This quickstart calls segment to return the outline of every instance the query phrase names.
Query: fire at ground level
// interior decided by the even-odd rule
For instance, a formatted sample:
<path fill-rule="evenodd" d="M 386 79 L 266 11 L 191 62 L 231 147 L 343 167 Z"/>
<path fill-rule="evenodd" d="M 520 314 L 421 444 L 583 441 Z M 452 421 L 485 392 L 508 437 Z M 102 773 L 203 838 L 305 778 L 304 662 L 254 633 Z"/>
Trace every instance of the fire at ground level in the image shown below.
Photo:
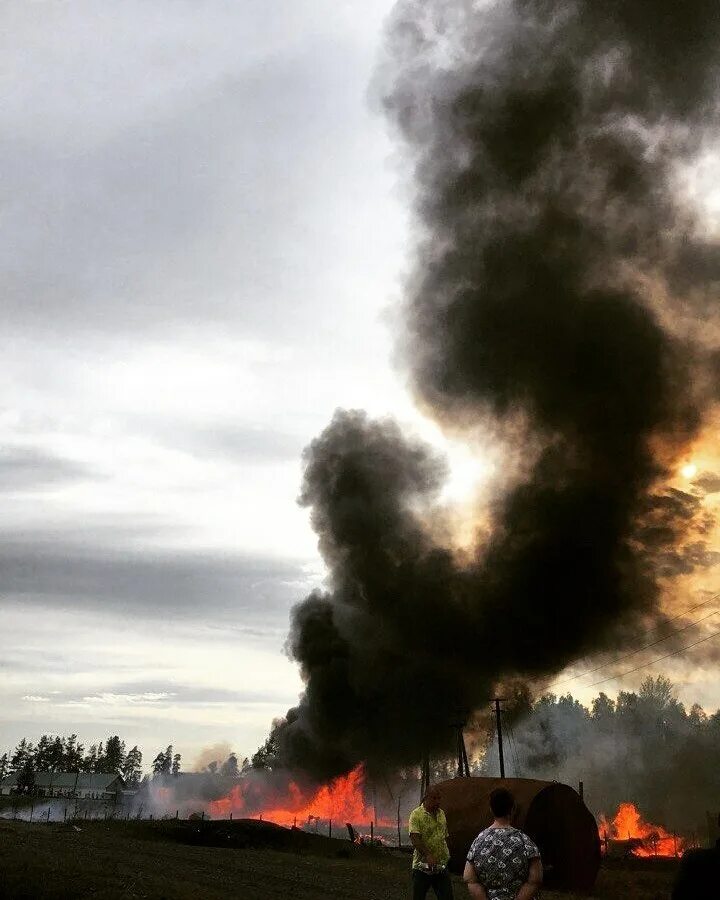
<path fill-rule="evenodd" d="M 152 900 L 223 900 L 240 895 L 245 900 L 277 900 L 291 896 L 297 900 L 325 900 L 329 897 L 342 897 L 346 900 L 407 900 L 409 860 L 407 853 L 351 845 L 348 840 L 296 833 L 306 845 L 278 847 L 273 837 L 244 847 L 232 836 L 235 829 L 240 839 L 245 823 L 182 822 L 168 821 L 82 821 L 66 825 L 0 821 L 0 896 L 4 900 L 102 897 L 107 900 L 143 897 Z M 623 860 L 604 859 L 592 896 L 602 900 L 657 900 L 669 897 L 678 864 L 674 859 L 631 859 Z M 544 900 L 573 900 L 581 895 L 543 891 Z M 455 897 L 463 898 L 466 894 L 458 879 Z M 277 834 L 292 835 L 291 829 L 277 829 Z M 260 830 L 274 830 L 268 824 Z"/>
<path fill-rule="evenodd" d="M 188 784 L 185 778 L 153 783 L 134 795 L 126 795 L 121 803 L 78 801 L 67 798 L 9 797 L 0 799 L 0 818 L 31 822 L 58 823 L 73 820 L 161 820 L 226 821 L 253 819 L 330 837 L 348 837 L 360 843 L 399 847 L 407 842 L 407 813 L 418 801 L 417 790 L 397 789 L 391 798 L 394 809 L 389 815 L 387 797 L 379 803 L 376 792 L 367 785 L 362 767 L 318 787 L 303 790 L 296 782 L 288 781 L 281 792 L 276 789 L 266 798 L 253 782 L 241 780 L 211 800 L 187 792 Z M 707 835 L 678 833 L 659 824 L 648 822 L 634 804 L 629 802 L 621 804 L 614 815 L 597 814 L 597 835 L 603 855 L 615 857 L 677 858 L 688 848 L 705 843 Z M 523 814 L 522 794 L 529 792 L 533 797 L 546 785 L 545 793 L 562 790 L 575 805 L 584 809 L 575 793 L 563 785 L 514 779 L 512 786 L 519 793 L 519 810 Z M 471 783 L 477 795 L 470 804 L 473 808 L 486 806 L 484 794 L 494 786 L 494 779 L 473 778 Z M 552 818 L 572 816 L 574 805 L 565 803 L 552 814 Z M 453 816 L 466 819 L 468 810 L 451 810 L 449 818 L 452 832 Z M 484 823 L 474 821 L 468 824 L 473 835 Z M 460 781 L 463 803 L 469 799 L 464 783 Z"/>

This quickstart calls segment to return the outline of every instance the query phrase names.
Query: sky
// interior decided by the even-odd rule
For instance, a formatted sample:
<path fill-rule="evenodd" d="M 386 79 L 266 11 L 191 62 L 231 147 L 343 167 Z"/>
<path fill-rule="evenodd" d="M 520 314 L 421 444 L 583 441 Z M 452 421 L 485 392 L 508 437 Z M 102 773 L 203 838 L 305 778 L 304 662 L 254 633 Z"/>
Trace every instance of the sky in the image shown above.
<path fill-rule="evenodd" d="M 77 734 L 88 743 L 115 732 L 151 752 L 171 742 L 188 757 L 220 739 L 249 754 L 262 742 L 272 719 L 294 703 L 302 686 L 296 668 L 283 653 L 290 607 L 323 577 L 306 511 L 297 507 L 302 448 L 324 427 L 337 406 L 363 406 L 378 414 L 410 407 L 393 365 L 389 316 L 399 293 L 406 245 L 406 210 L 393 143 L 370 89 L 389 3 L 328 0 L 157 0 L 72 0 L 4 2 L 0 50 L 0 116 L 2 331 L 0 338 L 0 583 L 2 647 L 0 654 L 0 748 L 46 731 Z"/>
<path fill-rule="evenodd" d="M 123 0 L 5 0 L 0 35 L 0 229 L 3 325 L 0 352 L 0 752 L 25 736 L 76 732 L 87 745 L 115 733 L 144 749 L 147 761 L 170 742 L 189 762 L 206 746 L 223 741 L 247 756 L 263 741 L 271 721 L 295 702 L 303 683 L 284 650 L 291 606 L 322 581 L 323 571 L 306 510 L 297 507 L 302 448 L 325 427 L 336 407 L 365 407 L 372 415 L 394 414 L 433 442 L 442 438 L 414 409 L 393 359 L 392 323 L 401 295 L 411 242 L 407 173 L 372 88 L 391 0 Z M 491 476 L 496 462 L 447 444 L 453 468 L 450 497 Z M 719 698 L 696 678 L 692 688 L 711 706 Z"/>

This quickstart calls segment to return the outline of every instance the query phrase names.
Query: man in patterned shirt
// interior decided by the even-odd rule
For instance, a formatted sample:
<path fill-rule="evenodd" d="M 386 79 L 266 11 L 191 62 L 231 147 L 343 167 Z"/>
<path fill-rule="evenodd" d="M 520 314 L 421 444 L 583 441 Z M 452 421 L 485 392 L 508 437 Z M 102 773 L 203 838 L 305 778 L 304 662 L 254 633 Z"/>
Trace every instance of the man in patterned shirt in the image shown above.
<path fill-rule="evenodd" d="M 475 900 L 533 900 L 542 884 L 543 873 L 539 850 L 533 842 L 524 832 L 511 826 L 510 822 L 514 806 L 514 799 L 510 791 L 500 787 L 490 794 L 490 806 L 494 816 L 494 823 L 478 835 L 468 853 L 464 876 L 471 897 Z"/>
<path fill-rule="evenodd" d="M 436 787 L 430 787 L 423 799 L 421 805 L 412 811 L 409 818 L 410 839 L 414 849 L 412 867 L 412 900 L 425 900 L 428 892 L 432 887 L 438 900 L 453 900 L 452 884 L 447 868 L 450 855 L 447 843 L 448 832 L 445 814 L 440 807 L 440 793 Z"/>

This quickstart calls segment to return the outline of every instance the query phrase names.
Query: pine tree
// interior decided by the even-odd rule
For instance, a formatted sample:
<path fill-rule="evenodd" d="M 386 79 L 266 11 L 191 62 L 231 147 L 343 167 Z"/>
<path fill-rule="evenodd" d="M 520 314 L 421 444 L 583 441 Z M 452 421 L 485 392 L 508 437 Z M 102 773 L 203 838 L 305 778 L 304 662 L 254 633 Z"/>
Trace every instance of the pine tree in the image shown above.
<path fill-rule="evenodd" d="M 63 761 L 62 765 L 64 770 L 70 772 L 76 772 L 81 770 L 83 765 L 84 749 L 84 745 L 77 743 L 77 734 L 73 734 L 64 740 L 64 748 Z"/>
<path fill-rule="evenodd" d="M 34 756 L 35 750 L 32 744 L 23 738 L 16 748 L 10 761 L 10 767 L 12 771 L 18 773 L 24 766 L 28 758 L 34 761 Z"/>
<path fill-rule="evenodd" d="M 271 733 L 268 737 L 265 742 L 256 752 L 253 756 L 251 762 L 253 768 L 258 769 L 264 769 L 262 768 L 272 769 L 278 752 L 277 741 L 275 735 Z"/>
<path fill-rule="evenodd" d="M 172 769 L 173 757 L 173 746 L 169 745 L 166 749 L 164 755 L 162 772 L 165 774 L 170 774 Z"/>
<path fill-rule="evenodd" d="M 166 770 L 166 754 L 162 751 L 157 754 L 157 755 L 153 761 L 152 766 L 153 776 L 161 776 Z"/>
<path fill-rule="evenodd" d="M 173 757 L 171 771 L 173 776 L 177 776 L 179 774 L 181 765 L 181 755 L 177 752 Z"/>
<path fill-rule="evenodd" d="M 142 774 L 142 754 L 136 745 L 127 754 L 122 769 L 122 774 L 128 787 L 137 787 L 140 781 Z"/>
<path fill-rule="evenodd" d="M 8 772 L 10 767 L 10 763 L 9 758 L 7 753 L 4 753 L 0 758 L 0 782 L 5 777 Z"/>
<path fill-rule="evenodd" d="M 60 772 L 64 771 L 64 759 L 65 755 L 63 739 L 56 735 L 49 749 L 48 756 L 48 767 L 51 772 Z"/>
<path fill-rule="evenodd" d="M 26 755 L 20 769 L 17 774 L 17 788 L 19 793 L 29 795 L 33 793 L 35 785 L 35 769 L 34 760 L 31 755 Z"/>
<path fill-rule="evenodd" d="M 82 761 L 82 771 L 89 773 L 96 772 L 99 758 L 98 746 L 94 744 L 91 745 L 87 754 Z"/>
<path fill-rule="evenodd" d="M 226 777 L 237 778 L 239 775 L 239 769 L 237 756 L 233 753 L 231 753 L 227 760 L 223 764 L 221 768 L 221 774 Z"/>
<path fill-rule="evenodd" d="M 104 756 L 100 762 L 100 766 L 99 771 L 109 774 L 120 774 L 123 768 L 126 756 L 125 751 L 125 744 L 120 740 L 119 736 L 115 735 L 107 739 Z"/>
<path fill-rule="evenodd" d="M 35 752 L 34 765 L 37 772 L 49 771 L 50 761 L 51 738 L 47 735 L 43 734 L 40 738 Z"/>

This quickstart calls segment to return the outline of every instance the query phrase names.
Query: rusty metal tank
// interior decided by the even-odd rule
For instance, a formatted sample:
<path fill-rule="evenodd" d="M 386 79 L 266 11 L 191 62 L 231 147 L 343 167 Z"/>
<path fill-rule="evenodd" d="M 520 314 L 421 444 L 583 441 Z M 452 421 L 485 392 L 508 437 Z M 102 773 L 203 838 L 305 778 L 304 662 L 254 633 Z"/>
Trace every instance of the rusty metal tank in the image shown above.
<path fill-rule="evenodd" d="M 447 817 L 452 871 L 462 872 L 469 847 L 478 833 L 492 823 L 493 817 L 489 805 L 489 795 L 495 788 L 504 787 L 512 792 L 516 804 L 512 824 L 526 832 L 539 847 L 545 871 L 545 886 L 550 889 L 589 891 L 594 884 L 600 864 L 600 841 L 596 822 L 577 792 L 565 784 L 529 779 L 472 778 L 454 778 L 437 784 L 441 797 L 441 805 Z"/>

